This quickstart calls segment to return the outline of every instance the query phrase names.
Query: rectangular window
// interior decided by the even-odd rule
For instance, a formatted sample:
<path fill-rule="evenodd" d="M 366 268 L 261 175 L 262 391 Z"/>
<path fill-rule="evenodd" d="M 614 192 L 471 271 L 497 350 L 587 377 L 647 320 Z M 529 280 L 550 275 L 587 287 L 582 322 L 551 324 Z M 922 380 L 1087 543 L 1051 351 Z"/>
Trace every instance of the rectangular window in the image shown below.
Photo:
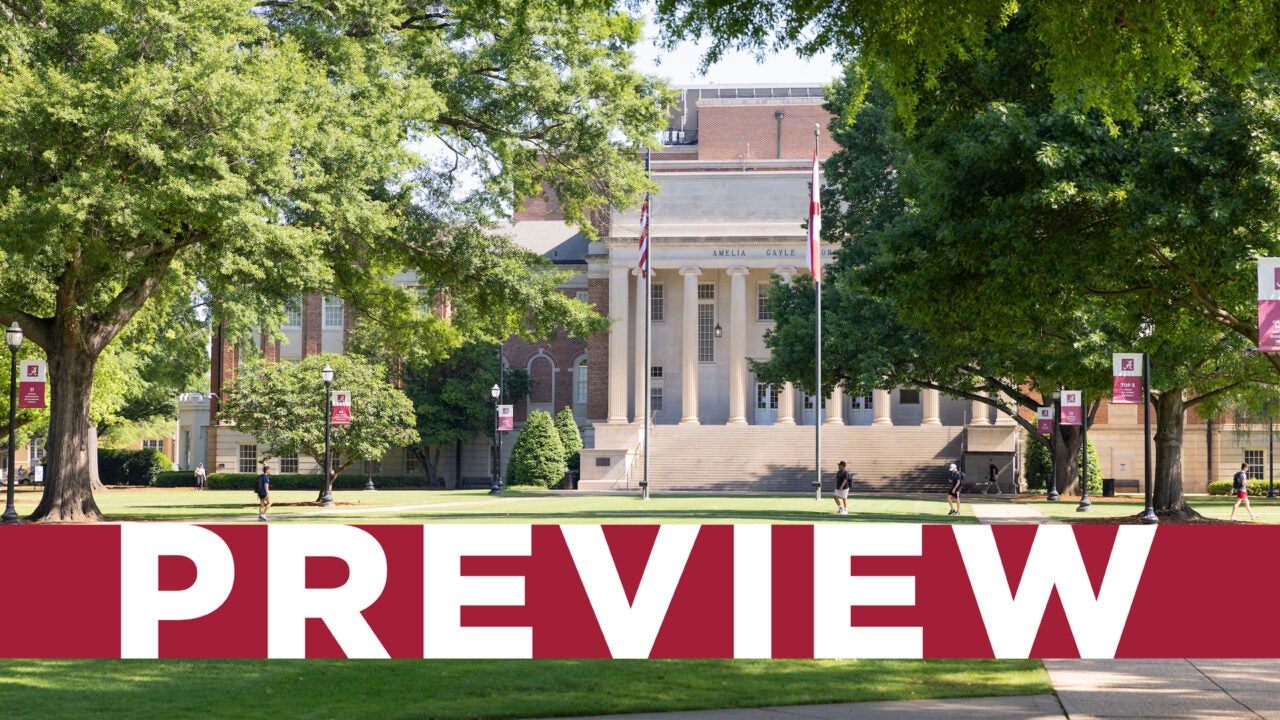
<path fill-rule="evenodd" d="M 341 328 L 344 324 L 344 300 L 333 296 L 325 296 L 323 300 L 323 324 L 325 328 Z"/>
<path fill-rule="evenodd" d="M 1248 476 L 1251 479 L 1255 479 L 1259 480 L 1264 479 L 1265 450 L 1260 449 L 1244 449 L 1244 462 L 1249 463 Z"/>
<path fill-rule="evenodd" d="M 163 452 L 164 450 L 164 443 L 163 439 L 144 439 L 142 442 L 142 449 L 147 450 L 153 450 Z"/>
<path fill-rule="evenodd" d="M 664 320 L 665 304 L 664 286 L 661 284 L 653 284 L 651 290 L 651 320 L 654 322 L 661 322 Z"/>
<path fill-rule="evenodd" d="M 237 470 L 241 473 L 257 473 L 257 444 L 239 444 L 237 463 Z"/>
<path fill-rule="evenodd" d="M 412 450 L 405 449 L 405 474 L 408 476 L 414 476 L 422 474 L 422 469 L 418 457 Z"/>
<path fill-rule="evenodd" d="M 769 283 L 759 283 L 757 295 L 757 321 L 771 321 L 774 319 L 772 314 L 769 310 L 767 304 Z"/>
<path fill-rule="evenodd" d="M 575 296 L 577 300 L 585 303 L 589 302 L 588 297 L 588 291 L 580 290 L 576 292 Z"/>
<path fill-rule="evenodd" d="M 279 472 L 283 474 L 296 474 L 298 471 L 298 457 L 296 453 L 291 455 L 283 456 L 279 457 Z"/>
<path fill-rule="evenodd" d="M 587 401 L 587 386 L 588 371 L 587 362 L 584 358 L 575 369 L 574 384 L 574 404 L 585 404 Z"/>
<path fill-rule="evenodd" d="M 700 363 L 715 363 L 714 328 L 716 323 L 715 314 L 715 284 L 699 284 L 697 292 L 698 296 L 698 358 Z"/>
<path fill-rule="evenodd" d="M 35 438 L 30 441 L 28 448 L 30 462 L 28 466 L 32 467 L 42 464 L 46 453 L 43 439 Z"/>
<path fill-rule="evenodd" d="M 284 307 L 285 317 L 283 327 L 290 328 L 297 328 L 301 327 L 302 321 L 301 305 L 295 302 L 290 302 Z"/>
<path fill-rule="evenodd" d="M 906 405 L 911 404 L 920 404 L 920 393 L 919 389 L 908 389 L 904 388 L 899 390 L 899 398 L 900 404 Z"/>

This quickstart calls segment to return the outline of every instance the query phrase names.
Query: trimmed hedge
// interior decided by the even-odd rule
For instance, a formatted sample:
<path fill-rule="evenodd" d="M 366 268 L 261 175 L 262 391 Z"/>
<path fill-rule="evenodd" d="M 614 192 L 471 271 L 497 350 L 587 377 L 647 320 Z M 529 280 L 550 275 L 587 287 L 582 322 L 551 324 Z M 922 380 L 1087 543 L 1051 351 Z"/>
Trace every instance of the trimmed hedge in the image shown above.
<path fill-rule="evenodd" d="M 1251 497 L 1266 497 L 1268 489 L 1268 481 L 1264 479 L 1249 479 L 1246 484 L 1247 494 Z M 1210 495 L 1229 495 L 1233 484 L 1231 480 L 1212 481 L 1207 488 Z M 1280 488 L 1280 482 L 1275 485 Z"/>
<path fill-rule="evenodd" d="M 543 488 L 554 488 L 559 486 L 568 471 L 563 444 L 550 414 L 545 411 L 535 410 L 530 413 L 509 458 L 505 482 L 510 486 L 531 486 Z"/>
<path fill-rule="evenodd" d="M 195 475 L 193 471 L 168 471 L 157 474 L 153 483 L 155 487 L 167 488 L 184 487 L 196 487 Z"/>
<path fill-rule="evenodd" d="M 323 475 L 318 474 L 271 474 L 271 490 L 320 490 Z M 207 478 L 207 488 L 212 489 L 236 489 L 253 490 L 258 473 L 210 473 Z M 374 483 L 379 489 L 424 488 L 429 485 L 426 476 L 374 476 Z M 334 489 L 357 490 L 365 488 L 367 479 L 365 475 L 340 475 L 335 478 Z"/>
<path fill-rule="evenodd" d="M 117 485 L 148 486 L 153 485 L 158 474 L 172 469 L 172 462 L 162 453 L 155 450 L 124 450 L 98 449 L 98 466 L 99 478 L 104 485 Z"/>

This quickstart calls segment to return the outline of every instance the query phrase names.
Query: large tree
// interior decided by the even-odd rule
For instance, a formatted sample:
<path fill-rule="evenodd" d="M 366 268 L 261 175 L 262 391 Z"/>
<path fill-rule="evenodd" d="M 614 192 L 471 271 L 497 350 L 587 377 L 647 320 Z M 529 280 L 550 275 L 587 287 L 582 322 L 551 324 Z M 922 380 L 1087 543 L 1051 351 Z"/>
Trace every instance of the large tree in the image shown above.
<path fill-rule="evenodd" d="M 604 0 L 577 3 L 571 13 L 555 2 L 373 0 L 321 4 L 302 0 L 14 0 L 3 3 L 0 67 L 0 325 L 17 320 L 47 356 L 52 393 L 45 492 L 32 520 L 100 519 L 90 488 L 90 388 L 99 357 L 145 305 L 201 294 L 227 338 L 279 324 L 285 305 L 312 291 L 346 296 L 367 324 L 401 325 L 392 336 L 429 346 L 461 342 L 466 328 L 448 329 L 440 316 L 394 312 L 410 301 L 387 280 L 404 269 L 418 272 L 420 286 L 475 310 L 469 317 L 489 340 L 520 329 L 533 314 L 537 325 L 591 323 L 586 305 L 547 290 L 550 281 L 507 241 L 486 229 L 529 195 L 553 194 L 569 220 L 584 222 L 592 207 L 632 202 L 646 182 L 634 154 L 617 147 L 652 142 L 662 122 L 662 86 L 630 70 L 630 47 L 639 39 L 639 23 Z"/>
<path fill-rule="evenodd" d="M 710 41 L 704 61 L 710 64 L 731 48 L 761 51 L 794 48 L 806 56 L 831 49 L 841 59 L 858 58 L 895 97 L 909 119 L 918 101 L 955 63 L 986 53 L 989 32 L 1005 27 L 1018 12 L 1027 20 L 1029 36 L 1044 49 L 1036 65 L 1045 72 L 1044 87 L 1067 104 L 1100 107 L 1116 118 L 1135 118 L 1139 94 L 1145 89 L 1162 87 L 1170 80 L 1182 82 L 1205 69 L 1239 82 L 1260 66 L 1274 61 L 1280 42 L 1280 6 L 1267 0 L 1148 2 L 1125 2 L 1121 0 L 1039 0 L 1021 3 L 994 0 L 657 0 L 657 16 L 669 44 L 684 38 Z"/>
<path fill-rule="evenodd" d="M 306 454 L 323 464 L 326 426 L 322 369 L 327 366 L 334 371 L 331 390 L 351 392 L 351 424 L 330 425 L 330 473 L 324 478 L 319 497 L 323 498 L 336 476 L 358 460 L 379 461 L 390 448 L 408 446 L 418 441 L 411 401 L 389 382 L 386 368 L 355 355 L 317 354 L 297 363 L 256 362 L 242 366 L 228 389 L 218 418 L 233 421 L 239 430 L 252 434 L 267 449 L 264 458 Z"/>

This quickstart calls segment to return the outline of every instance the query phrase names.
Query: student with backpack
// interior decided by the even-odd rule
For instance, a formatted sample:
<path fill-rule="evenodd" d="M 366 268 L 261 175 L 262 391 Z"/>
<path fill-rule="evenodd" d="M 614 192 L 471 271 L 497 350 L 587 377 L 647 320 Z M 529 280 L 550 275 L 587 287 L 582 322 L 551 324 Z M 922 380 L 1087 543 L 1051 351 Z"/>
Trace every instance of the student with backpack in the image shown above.
<path fill-rule="evenodd" d="M 1248 497 L 1247 478 L 1248 464 L 1246 462 L 1241 464 L 1241 469 L 1233 477 L 1232 491 L 1236 498 L 1232 508 L 1229 520 L 1236 521 L 1235 515 L 1240 503 L 1243 501 L 1248 512 L 1249 512 L 1251 520 L 1256 520 L 1256 515 L 1252 511 Z"/>

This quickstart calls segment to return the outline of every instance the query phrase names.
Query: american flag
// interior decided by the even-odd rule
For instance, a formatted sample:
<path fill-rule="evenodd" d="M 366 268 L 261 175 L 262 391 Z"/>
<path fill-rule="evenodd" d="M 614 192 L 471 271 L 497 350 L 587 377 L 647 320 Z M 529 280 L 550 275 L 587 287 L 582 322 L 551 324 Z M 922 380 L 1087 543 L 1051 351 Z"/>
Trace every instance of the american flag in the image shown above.
<path fill-rule="evenodd" d="M 649 250 L 650 218 L 649 212 L 650 198 L 649 192 L 645 191 L 640 216 L 639 241 L 639 255 L 638 266 L 643 277 L 647 279 L 649 268 L 649 260 L 648 256 Z M 647 178 L 650 173 L 650 154 L 646 152 L 645 165 Z"/>
<path fill-rule="evenodd" d="M 819 176 L 819 166 L 817 140 L 815 136 L 815 146 L 813 159 L 811 183 L 811 198 L 808 227 L 808 241 L 806 257 L 809 269 L 816 281 L 821 282 L 820 232 L 821 228 L 821 214 Z"/>

